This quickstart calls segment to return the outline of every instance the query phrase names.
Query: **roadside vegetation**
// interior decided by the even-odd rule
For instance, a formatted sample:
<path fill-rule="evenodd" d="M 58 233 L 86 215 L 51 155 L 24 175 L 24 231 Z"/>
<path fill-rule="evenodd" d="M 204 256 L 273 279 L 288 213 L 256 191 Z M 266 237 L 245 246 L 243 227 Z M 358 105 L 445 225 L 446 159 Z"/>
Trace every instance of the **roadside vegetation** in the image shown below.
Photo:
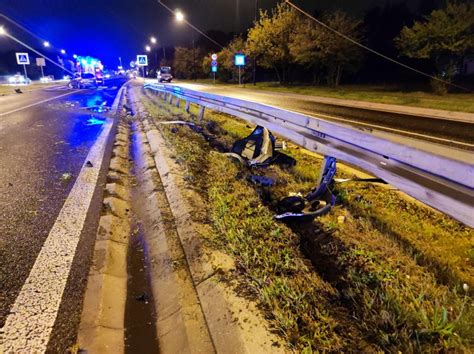
<path fill-rule="evenodd" d="M 176 47 L 173 65 L 178 79 L 196 79 L 210 76 L 211 54 L 216 52 L 218 65 L 217 79 L 222 82 L 238 82 L 239 71 L 234 62 L 234 54 L 239 53 L 247 54 L 248 64 L 241 68 L 243 82 L 253 82 L 254 67 L 258 67 L 264 80 L 271 78 L 285 85 L 296 82 L 306 82 L 318 87 L 324 86 L 336 88 L 343 82 L 361 83 L 368 82 L 392 82 L 401 84 L 406 81 L 429 84 L 431 91 L 438 95 L 447 94 L 448 89 L 463 93 L 470 91 L 450 85 L 454 79 L 458 84 L 469 83 L 469 65 L 474 49 L 472 38 L 472 29 L 474 25 L 474 6 L 466 1 L 446 1 L 444 8 L 436 9 L 432 6 L 419 10 L 423 14 L 415 14 L 404 4 L 375 7 L 366 13 L 364 18 L 356 18 L 344 12 L 340 11 L 313 14 L 314 19 L 302 14 L 294 7 L 283 1 L 270 11 L 260 11 L 258 18 L 247 32 L 226 40 L 226 46 L 217 51 L 201 46 L 190 48 Z M 382 58 L 361 47 L 365 45 L 392 60 Z M 454 110 L 457 108 L 444 106 L 444 109 Z M 414 102 L 421 97 L 413 97 Z M 401 65 L 393 61 L 401 61 Z"/>
<path fill-rule="evenodd" d="M 212 226 L 212 233 L 203 235 L 210 247 L 215 247 L 234 257 L 237 265 L 235 276 L 242 285 L 235 290 L 243 296 L 250 296 L 260 303 L 273 329 L 287 341 L 289 347 L 299 352 L 323 351 L 396 352 L 434 352 L 445 351 L 470 352 L 474 347 L 474 309 L 471 297 L 474 284 L 474 231 L 449 218 L 403 197 L 397 192 L 379 185 L 350 182 L 338 184 L 335 191 L 340 201 L 331 213 L 310 223 L 282 224 L 273 219 L 275 201 L 291 192 L 308 193 L 317 180 L 321 158 L 291 144 L 286 152 L 298 161 L 293 169 L 282 169 L 276 166 L 251 171 L 230 161 L 219 152 L 228 149 L 235 140 L 249 134 L 252 129 L 246 122 L 213 112 L 207 112 L 201 129 L 163 125 L 158 126 L 176 157 L 176 161 L 185 167 L 188 186 L 198 191 L 206 205 L 207 222 Z M 146 92 L 141 97 L 153 120 L 190 120 L 194 117 Z M 252 185 L 246 178 L 249 173 L 264 174 L 276 180 L 275 186 L 269 189 Z M 342 167 L 337 177 L 352 177 Z"/>

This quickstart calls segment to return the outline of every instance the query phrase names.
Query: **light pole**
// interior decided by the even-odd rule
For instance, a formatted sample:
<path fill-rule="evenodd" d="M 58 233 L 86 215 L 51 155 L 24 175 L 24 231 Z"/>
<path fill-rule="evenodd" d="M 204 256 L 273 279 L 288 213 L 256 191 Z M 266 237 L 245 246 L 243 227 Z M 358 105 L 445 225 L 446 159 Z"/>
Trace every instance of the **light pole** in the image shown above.
<path fill-rule="evenodd" d="M 192 44 L 193 48 L 192 50 L 193 58 L 192 77 L 193 80 L 196 80 L 196 74 L 195 76 L 196 71 L 195 56 L 195 45 L 194 32 L 192 32 Z M 182 23 L 180 22 L 184 22 L 185 18 L 184 13 L 183 15 L 182 11 L 177 9 L 174 13 L 175 13 L 175 17 L 177 22 Z"/>
<path fill-rule="evenodd" d="M 152 36 L 150 38 L 150 42 L 152 43 L 154 47 L 156 46 L 156 50 L 155 48 L 154 52 L 155 58 L 155 62 L 157 67 L 159 66 L 158 59 L 158 45 L 157 47 L 156 44 L 157 44 L 157 40 L 156 37 Z"/>
<path fill-rule="evenodd" d="M 253 61 L 253 84 L 255 87 L 256 83 L 256 58 L 254 54 Z M 256 25 L 258 14 L 258 0 L 255 0 L 255 15 L 254 22 Z"/>
<path fill-rule="evenodd" d="M 146 45 L 145 48 L 146 52 L 150 53 L 149 52 L 151 51 L 151 47 L 148 45 Z M 145 79 L 145 74 L 146 74 L 148 70 L 143 67 L 143 76 Z"/>

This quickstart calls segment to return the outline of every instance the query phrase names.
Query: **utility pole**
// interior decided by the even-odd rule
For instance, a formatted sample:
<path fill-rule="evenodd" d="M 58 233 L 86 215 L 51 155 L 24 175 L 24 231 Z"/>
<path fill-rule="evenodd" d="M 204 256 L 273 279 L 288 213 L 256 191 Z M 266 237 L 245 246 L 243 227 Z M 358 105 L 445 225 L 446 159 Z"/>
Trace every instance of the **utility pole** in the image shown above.
<path fill-rule="evenodd" d="M 193 62 L 192 75 L 192 79 L 196 81 L 197 80 L 196 75 L 195 58 L 195 45 L 194 32 L 192 35 L 193 54 Z"/>
<path fill-rule="evenodd" d="M 256 58 L 254 55 L 253 60 L 253 84 L 255 87 L 256 83 Z M 254 23 L 258 22 L 257 21 L 258 13 L 258 0 L 255 0 L 255 14 Z"/>

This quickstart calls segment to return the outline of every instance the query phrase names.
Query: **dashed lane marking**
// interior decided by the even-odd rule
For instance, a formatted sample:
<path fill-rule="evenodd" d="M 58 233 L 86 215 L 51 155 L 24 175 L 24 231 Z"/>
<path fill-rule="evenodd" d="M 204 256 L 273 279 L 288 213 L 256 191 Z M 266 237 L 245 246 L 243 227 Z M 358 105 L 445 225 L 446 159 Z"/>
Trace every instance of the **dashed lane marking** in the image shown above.
<path fill-rule="evenodd" d="M 30 273 L 8 315 L 1 335 L 0 346 L 4 353 L 42 353 L 46 351 L 50 335 L 54 325 L 76 250 L 98 179 L 107 141 L 113 124 L 111 120 L 107 120 L 98 138 L 90 150 L 74 185 L 59 214 L 32 268 Z M 87 163 L 88 160 L 92 163 L 92 167 Z"/>

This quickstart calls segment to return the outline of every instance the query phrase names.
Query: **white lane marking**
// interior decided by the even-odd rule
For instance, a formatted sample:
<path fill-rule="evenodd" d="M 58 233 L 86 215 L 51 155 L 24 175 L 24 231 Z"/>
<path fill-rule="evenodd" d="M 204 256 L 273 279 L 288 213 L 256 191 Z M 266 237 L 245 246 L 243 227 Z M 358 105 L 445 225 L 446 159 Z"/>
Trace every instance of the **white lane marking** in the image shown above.
<path fill-rule="evenodd" d="M 71 94 L 75 92 L 76 91 L 72 91 L 67 93 L 50 98 L 39 101 L 28 105 L 24 106 L 18 108 L 7 112 L 1 113 L 0 112 L 0 117 L 14 113 L 31 107 L 41 104 L 60 98 Z"/>
<path fill-rule="evenodd" d="M 46 351 L 52 329 L 54 325 L 76 250 L 98 179 L 104 155 L 107 140 L 113 124 L 111 120 L 107 120 L 98 138 L 90 150 L 78 177 L 55 222 L 33 266 L 29 275 L 13 305 L 3 328 L 3 335 L 0 341 L 0 349 L 3 345 L 4 353 L 42 353 Z M 87 167 L 87 161 L 92 162 L 92 167 Z"/>

